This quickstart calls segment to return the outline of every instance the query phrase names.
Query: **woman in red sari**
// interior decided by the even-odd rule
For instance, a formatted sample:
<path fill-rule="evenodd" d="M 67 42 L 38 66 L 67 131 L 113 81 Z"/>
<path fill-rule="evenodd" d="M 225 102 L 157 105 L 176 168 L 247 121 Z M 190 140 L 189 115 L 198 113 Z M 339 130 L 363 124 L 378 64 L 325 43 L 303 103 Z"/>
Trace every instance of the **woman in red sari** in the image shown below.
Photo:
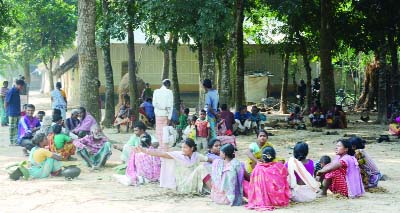
<path fill-rule="evenodd" d="M 260 210 L 272 210 L 276 207 L 284 207 L 288 205 L 290 201 L 290 196 L 291 196 L 289 184 L 287 180 L 288 172 L 287 168 L 280 162 L 271 162 L 275 159 L 276 155 L 275 150 L 271 147 L 265 147 L 262 152 L 262 157 L 265 163 L 258 163 L 251 174 L 249 187 L 248 188 L 248 203 L 245 208 Z"/>

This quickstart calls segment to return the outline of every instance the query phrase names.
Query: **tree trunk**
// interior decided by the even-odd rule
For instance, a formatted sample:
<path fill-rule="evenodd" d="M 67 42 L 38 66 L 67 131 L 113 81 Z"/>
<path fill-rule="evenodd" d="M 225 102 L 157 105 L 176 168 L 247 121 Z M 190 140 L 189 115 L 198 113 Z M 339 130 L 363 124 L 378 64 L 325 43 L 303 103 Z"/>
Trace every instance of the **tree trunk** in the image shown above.
<path fill-rule="evenodd" d="M 98 63 L 96 49 L 95 38 L 96 16 L 96 0 L 79 0 L 78 3 L 78 28 L 77 26 L 78 34 L 77 38 L 78 46 L 79 62 L 80 84 L 80 106 L 85 107 L 88 112 L 90 112 L 99 122 L 101 115 L 99 109 L 99 93 L 97 85 L 98 83 Z"/>
<path fill-rule="evenodd" d="M 359 109 L 365 109 L 370 110 L 374 108 L 377 95 L 378 82 L 379 64 L 378 54 L 379 53 L 375 52 L 375 57 L 374 62 L 368 65 L 365 69 L 365 76 L 363 84 L 363 90 L 358 101 L 356 108 Z"/>
<path fill-rule="evenodd" d="M 30 70 L 30 66 L 29 61 L 25 60 L 23 64 L 24 71 L 25 85 L 24 90 L 26 94 L 24 95 L 27 95 L 27 101 L 29 104 L 29 92 L 31 79 Z"/>
<path fill-rule="evenodd" d="M 282 83 L 281 93 L 280 104 L 280 112 L 284 114 L 287 114 L 288 112 L 287 110 L 288 106 L 287 108 L 288 86 L 288 78 L 289 60 L 290 54 L 289 52 L 285 52 L 284 59 L 284 65 Z"/>
<path fill-rule="evenodd" d="M 136 71 L 135 73 L 136 67 L 135 56 L 134 35 L 133 28 L 131 24 L 128 24 L 127 32 L 128 36 L 128 56 L 129 54 L 128 64 L 129 82 L 130 82 L 129 86 L 130 100 L 130 105 L 132 109 L 133 114 L 137 120 L 138 118 L 138 107 L 139 93 L 137 85 Z"/>
<path fill-rule="evenodd" d="M 230 104 L 231 92 L 231 84 L 230 86 L 231 80 L 231 71 L 230 67 L 231 65 L 232 55 L 234 51 L 234 46 L 230 41 L 226 46 L 222 60 L 221 82 L 220 96 L 220 100 L 219 100 L 221 104 Z"/>
<path fill-rule="evenodd" d="M 386 51 L 386 47 L 382 46 L 381 46 L 378 51 L 379 68 L 378 77 L 378 90 L 377 111 L 378 109 L 377 123 L 384 125 L 388 124 L 387 115 L 387 108 L 388 104 L 387 99 L 387 75 L 386 56 L 387 52 Z"/>
<path fill-rule="evenodd" d="M 237 0 L 236 3 L 236 13 L 237 13 L 235 26 L 236 28 L 236 74 L 237 72 L 236 79 L 236 86 L 235 91 L 236 89 L 235 105 L 236 109 L 240 109 L 238 108 L 246 103 L 244 87 L 244 71 L 245 67 L 244 60 L 244 53 L 243 36 L 243 32 L 244 10 L 244 0 Z"/>
<path fill-rule="evenodd" d="M 213 52 L 214 47 L 213 42 L 207 42 L 209 43 L 202 42 L 202 57 L 203 61 L 201 73 L 200 77 L 200 81 L 201 83 L 204 79 L 208 79 L 212 80 L 213 88 L 215 88 L 215 75 L 216 71 L 215 66 L 215 61 L 214 50 Z M 204 107 L 205 95 L 204 90 L 200 82 L 200 86 L 199 103 L 199 109 L 205 108 Z"/>
<path fill-rule="evenodd" d="M 388 35 L 388 41 L 391 59 L 391 64 L 390 81 L 388 81 L 390 84 L 390 90 L 388 91 L 389 95 L 387 96 L 391 98 L 392 99 L 387 102 L 391 102 L 395 100 L 400 100 L 400 83 L 399 81 L 400 77 L 398 61 L 398 51 L 397 53 L 398 46 L 396 42 L 395 36 L 393 31 L 389 31 L 391 32 Z"/>
<path fill-rule="evenodd" d="M 169 77 L 170 55 L 169 57 L 168 43 L 165 42 L 165 40 L 164 36 L 160 36 L 159 39 L 160 37 L 161 48 L 163 52 L 163 66 L 162 79 L 160 80 L 168 79 Z"/>
<path fill-rule="evenodd" d="M 199 81 L 201 82 L 203 78 L 203 50 L 202 43 L 198 42 L 197 43 L 198 51 L 199 75 Z M 202 91 L 203 89 L 201 83 L 199 85 L 199 92 L 198 109 L 199 109 L 203 107 L 201 104 L 203 103 L 204 95 L 202 99 Z"/>
<path fill-rule="evenodd" d="M 179 112 L 180 108 L 180 93 L 178 77 L 177 64 L 177 60 L 178 40 L 178 36 L 174 35 L 174 38 L 173 38 L 171 51 L 172 77 L 173 90 L 174 98 L 174 105 L 175 109 Z"/>
<path fill-rule="evenodd" d="M 216 82 L 217 80 L 217 90 L 220 91 L 221 91 L 221 85 L 222 69 L 222 48 L 218 48 L 216 55 L 217 64 L 218 68 L 217 78 Z"/>
<path fill-rule="evenodd" d="M 49 83 L 50 87 L 49 86 L 51 92 L 52 91 L 54 90 L 54 78 L 52 70 L 53 66 L 53 60 L 50 60 L 49 62 L 48 71 L 47 69 Z"/>
<path fill-rule="evenodd" d="M 320 93 L 321 99 L 321 103 L 323 110 L 327 110 L 331 108 L 335 103 L 335 87 L 334 74 L 332 65 L 331 60 L 332 62 L 332 57 L 331 53 L 333 40 L 331 32 L 331 26 L 332 8 L 331 1 L 327 0 L 321 0 L 321 17 L 320 40 L 320 49 L 321 71 L 320 76 L 321 80 Z"/>
<path fill-rule="evenodd" d="M 311 84 L 312 78 L 311 74 L 312 70 L 310 64 L 309 55 L 308 53 L 306 44 L 303 37 L 301 36 L 299 32 L 296 32 L 296 36 L 299 40 L 300 44 L 300 50 L 302 55 L 304 67 L 306 71 L 306 96 L 305 105 L 303 111 L 304 114 L 308 114 L 310 110 L 312 102 L 312 91 Z"/>
<path fill-rule="evenodd" d="M 113 123 L 115 113 L 114 92 L 113 71 L 111 63 L 110 46 L 110 35 L 109 30 L 110 26 L 109 19 L 109 4 L 108 0 L 102 0 L 102 12 L 104 20 L 103 25 L 103 31 L 101 36 L 102 38 L 102 43 L 103 59 L 105 75 L 105 114 L 104 119 L 102 123 L 107 128 L 111 127 Z"/>

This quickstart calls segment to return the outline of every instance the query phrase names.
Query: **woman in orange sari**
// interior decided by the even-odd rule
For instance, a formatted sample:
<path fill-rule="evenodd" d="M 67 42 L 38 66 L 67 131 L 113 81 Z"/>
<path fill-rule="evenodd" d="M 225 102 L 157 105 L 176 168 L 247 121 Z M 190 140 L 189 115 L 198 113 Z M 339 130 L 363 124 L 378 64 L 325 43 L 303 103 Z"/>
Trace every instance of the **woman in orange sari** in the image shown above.
<path fill-rule="evenodd" d="M 276 156 L 275 150 L 271 147 L 265 147 L 262 152 L 263 163 L 259 162 L 254 169 L 251 175 L 250 179 L 250 183 L 248 189 L 248 203 L 245 207 L 249 209 L 262 210 L 272 210 L 277 207 L 284 207 L 289 204 L 291 195 L 290 190 L 289 184 L 287 180 L 288 172 L 287 168 L 280 162 L 273 162 Z"/>

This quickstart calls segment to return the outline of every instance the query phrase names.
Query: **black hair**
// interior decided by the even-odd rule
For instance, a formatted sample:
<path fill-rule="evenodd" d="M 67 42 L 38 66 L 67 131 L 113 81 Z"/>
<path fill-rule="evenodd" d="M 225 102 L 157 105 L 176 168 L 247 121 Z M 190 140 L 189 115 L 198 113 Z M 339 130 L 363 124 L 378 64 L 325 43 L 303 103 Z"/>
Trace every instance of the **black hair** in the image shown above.
<path fill-rule="evenodd" d="M 52 115 L 54 119 L 54 116 L 58 116 L 56 115 L 61 116 L 61 110 L 59 109 L 53 109 Z"/>
<path fill-rule="evenodd" d="M 16 85 L 24 86 L 25 84 L 24 80 L 18 79 L 20 80 L 16 80 Z"/>
<path fill-rule="evenodd" d="M 136 122 L 134 127 L 140 129 L 144 131 L 146 131 L 147 127 L 146 126 L 143 122 L 139 121 Z"/>
<path fill-rule="evenodd" d="M 147 103 L 148 102 L 152 102 L 152 98 L 146 98 Z"/>
<path fill-rule="evenodd" d="M 151 136 L 147 134 L 144 134 L 144 135 L 140 137 L 141 146 L 145 148 L 147 148 L 151 146 Z"/>
<path fill-rule="evenodd" d="M 351 145 L 356 147 L 356 149 L 364 149 L 365 147 L 366 141 L 359 137 L 355 136 L 354 136 L 350 138 L 349 141 L 351 144 Z"/>
<path fill-rule="evenodd" d="M 124 94 L 123 97 L 123 98 L 125 102 L 129 102 L 130 100 L 130 96 L 128 94 Z"/>
<path fill-rule="evenodd" d="M 190 138 L 186 138 L 183 142 L 184 143 L 191 148 L 193 148 L 193 152 L 196 152 L 197 150 L 197 146 L 194 140 Z"/>
<path fill-rule="evenodd" d="M 220 150 L 220 151 L 224 153 L 226 157 L 229 157 L 227 158 L 231 159 L 235 158 L 235 147 L 231 144 L 226 144 L 222 146 Z"/>
<path fill-rule="evenodd" d="M 348 150 L 347 154 L 351 156 L 354 156 L 355 155 L 355 151 L 352 147 L 352 146 L 351 142 L 347 139 L 340 139 L 336 142 L 341 142 L 345 148 L 349 149 Z"/>
<path fill-rule="evenodd" d="M 305 160 L 308 154 L 309 148 L 308 149 L 308 144 L 304 142 L 300 141 L 299 143 L 298 141 L 294 147 L 294 151 L 293 154 L 296 159 L 300 161 Z"/>
<path fill-rule="evenodd" d="M 62 130 L 62 126 L 57 124 L 53 126 L 53 133 L 56 134 L 60 134 Z"/>
<path fill-rule="evenodd" d="M 79 107 L 80 114 L 81 113 L 86 113 L 86 109 L 83 107 Z"/>
<path fill-rule="evenodd" d="M 198 117 L 194 115 L 193 115 L 191 119 L 191 121 L 197 121 Z"/>
<path fill-rule="evenodd" d="M 300 106 L 295 106 L 294 112 L 296 113 L 300 113 L 301 109 Z"/>
<path fill-rule="evenodd" d="M 227 110 L 228 107 L 227 104 L 222 104 L 221 106 L 221 110 Z"/>
<path fill-rule="evenodd" d="M 35 110 L 35 106 L 32 104 L 28 104 L 27 103 L 26 108 L 30 108 Z"/>
<path fill-rule="evenodd" d="M 185 108 L 184 111 L 185 114 L 189 114 L 190 111 L 189 108 Z"/>
<path fill-rule="evenodd" d="M 167 86 L 171 86 L 171 81 L 168 79 L 164 80 L 163 80 L 162 84 L 167 87 Z"/>
<path fill-rule="evenodd" d="M 212 81 L 209 79 L 204 79 L 202 85 L 206 88 L 211 89 L 212 87 Z"/>
<path fill-rule="evenodd" d="M 262 129 L 258 131 L 257 133 L 257 137 L 261 134 L 259 133 L 264 133 L 268 139 L 268 134 L 266 130 Z"/>
<path fill-rule="evenodd" d="M 329 156 L 325 155 L 323 155 L 322 157 L 321 155 L 320 162 L 321 163 L 327 164 L 331 163 L 331 158 Z"/>
<path fill-rule="evenodd" d="M 56 84 L 56 88 L 62 88 L 61 82 L 57 82 Z"/>
<path fill-rule="evenodd" d="M 240 107 L 239 108 L 239 112 L 243 110 L 243 109 L 247 109 L 247 107 L 248 106 L 244 105 Z"/>
<path fill-rule="evenodd" d="M 41 115 L 45 115 L 45 112 L 43 111 L 38 111 L 37 114 Z"/>
<path fill-rule="evenodd" d="M 206 145 L 208 145 L 208 149 L 212 149 L 212 148 L 216 142 L 221 142 L 219 139 L 215 138 L 213 140 L 212 138 L 209 142 L 208 140 L 208 144 Z"/>
<path fill-rule="evenodd" d="M 206 113 L 207 112 L 203 109 L 199 111 L 202 113 Z"/>
<path fill-rule="evenodd" d="M 48 138 L 47 137 L 45 133 L 39 133 L 35 134 L 35 135 L 32 140 L 32 144 L 36 146 L 39 146 L 42 141 L 46 139 L 44 138 Z"/>
<path fill-rule="evenodd" d="M 55 114 L 53 116 L 53 122 L 57 122 L 63 119 L 61 115 Z"/>
<path fill-rule="evenodd" d="M 276 155 L 276 153 L 273 147 L 268 147 L 270 146 L 266 147 L 265 147 L 262 152 L 262 157 L 265 162 L 271 162 L 275 159 Z"/>

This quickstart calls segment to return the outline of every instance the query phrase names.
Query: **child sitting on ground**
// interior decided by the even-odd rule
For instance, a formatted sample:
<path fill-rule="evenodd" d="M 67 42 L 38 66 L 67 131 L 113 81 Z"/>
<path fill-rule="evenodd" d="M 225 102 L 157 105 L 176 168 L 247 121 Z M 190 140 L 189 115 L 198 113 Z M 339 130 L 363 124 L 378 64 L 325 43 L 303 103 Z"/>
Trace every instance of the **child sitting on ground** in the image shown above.
<path fill-rule="evenodd" d="M 331 158 L 329 156 L 325 155 L 324 155 L 319 159 L 321 160 L 317 161 L 314 167 L 315 168 L 314 173 L 314 177 L 316 177 L 316 180 L 322 183 L 323 179 L 323 176 L 316 176 L 316 173 L 328 164 L 331 163 Z"/>
<path fill-rule="evenodd" d="M 53 125 L 54 140 L 54 147 L 50 147 L 50 149 L 55 149 L 54 151 L 61 155 L 62 156 L 62 160 L 76 160 L 76 158 L 74 158 L 70 155 L 74 155 L 76 149 L 74 145 L 72 144 L 72 140 L 69 136 L 62 133 L 62 126 L 58 124 Z M 51 142 L 48 146 L 52 146 Z"/>
<path fill-rule="evenodd" d="M 207 149 L 208 140 L 210 131 L 210 125 L 208 121 L 206 119 L 206 112 L 205 110 L 201 110 L 199 119 L 197 119 L 196 123 L 195 123 L 197 131 L 197 142 L 196 140 L 197 146 L 201 149 Z"/>

